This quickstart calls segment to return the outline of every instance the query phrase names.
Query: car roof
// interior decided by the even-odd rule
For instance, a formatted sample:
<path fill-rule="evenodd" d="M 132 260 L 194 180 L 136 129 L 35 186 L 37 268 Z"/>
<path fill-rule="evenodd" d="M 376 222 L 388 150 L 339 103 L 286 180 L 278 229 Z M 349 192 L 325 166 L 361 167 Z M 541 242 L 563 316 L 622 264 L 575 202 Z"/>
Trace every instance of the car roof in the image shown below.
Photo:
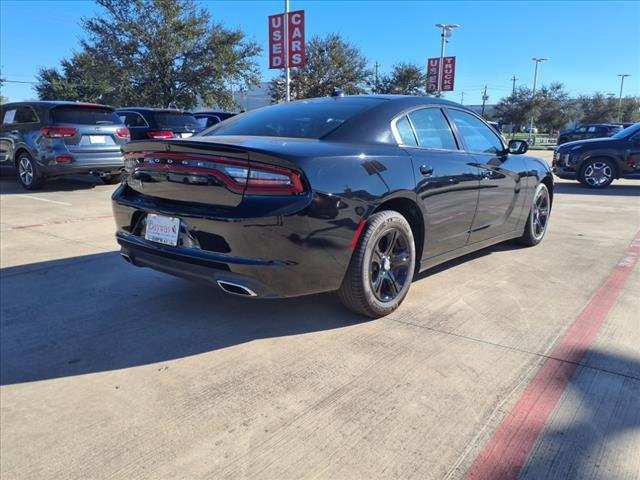
<path fill-rule="evenodd" d="M 35 100 L 31 101 L 27 101 L 13 102 L 2 104 L 2 107 L 20 106 L 24 105 L 31 106 L 49 106 L 51 107 L 68 105 L 71 106 L 96 107 L 113 109 L 115 108 L 108 105 L 99 104 L 88 102 L 60 101 L 46 100 Z"/>
<path fill-rule="evenodd" d="M 144 107 L 120 107 L 115 110 L 118 111 L 131 111 L 144 113 L 147 112 L 151 113 L 154 112 L 176 112 L 180 113 L 191 114 L 191 112 L 178 109 L 170 108 L 166 108 Z"/>

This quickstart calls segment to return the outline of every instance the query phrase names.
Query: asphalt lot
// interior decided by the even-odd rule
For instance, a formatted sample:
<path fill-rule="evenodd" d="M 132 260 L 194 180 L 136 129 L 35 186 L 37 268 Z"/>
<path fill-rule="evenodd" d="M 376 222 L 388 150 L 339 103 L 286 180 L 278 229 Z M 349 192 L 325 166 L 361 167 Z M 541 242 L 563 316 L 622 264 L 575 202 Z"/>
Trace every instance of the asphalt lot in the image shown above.
<path fill-rule="evenodd" d="M 572 182 L 558 181 L 548 237 L 538 247 L 526 249 L 509 242 L 443 265 L 416 280 L 404 305 L 388 318 L 370 321 L 348 314 L 331 293 L 290 300 L 247 300 L 125 263 L 116 252 L 109 198 L 114 188 L 81 176 L 52 182 L 41 192 L 26 193 L 6 171 L 0 180 L 1 302 L 0 473 L 3 479 L 326 478 L 505 478 L 517 474 L 526 479 L 555 478 L 638 479 L 640 474 L 640 277 L 636 262 L 640 249 L 640 181 L 618 181 L 602 193 L 590 191 Z M 548 159 L 550 152 L 532 152 Z"/>

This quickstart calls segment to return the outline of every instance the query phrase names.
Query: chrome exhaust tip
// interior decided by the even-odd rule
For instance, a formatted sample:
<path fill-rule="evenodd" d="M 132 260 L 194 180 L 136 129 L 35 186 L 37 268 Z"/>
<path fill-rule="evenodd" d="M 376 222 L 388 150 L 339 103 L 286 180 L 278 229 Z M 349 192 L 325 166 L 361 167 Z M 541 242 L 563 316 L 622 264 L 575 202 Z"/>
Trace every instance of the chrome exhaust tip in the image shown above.
<path fill-rule="evenodd" d="M 243 285 L 236 283 L 223 280 L 217 280 L 217 283 L 220 288 L 227 293 L 237 295 L 244 296 L 257 297 L 257 295 L 254 291 Z"/>

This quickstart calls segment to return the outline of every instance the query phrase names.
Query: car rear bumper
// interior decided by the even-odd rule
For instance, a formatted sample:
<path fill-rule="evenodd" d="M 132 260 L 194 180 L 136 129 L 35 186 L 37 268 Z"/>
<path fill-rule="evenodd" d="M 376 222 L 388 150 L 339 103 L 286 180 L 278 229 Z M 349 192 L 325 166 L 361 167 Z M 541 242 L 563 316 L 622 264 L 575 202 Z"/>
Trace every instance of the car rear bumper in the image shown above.
<path fill-rule="evenodd" d="M 122 154 L 119 150 L 115 151 L 84 153 L 73 152 L 65 148 L 56 148 L 43 153 L 38 159 L 38 163 L 41 170 L 46 176 L 57 176 L 75 174 L 107 172 L 115 172 L 124 169 L 124 163 Z M 67 158 L 67 161 L 60 161 L 59 157 Z"/>
<path fill-rule="evenodd" d="M 184 278 L 214 284 L 229 282 L 246 287 L 259 297 L 270 298 L 289 297 L 338 290 L 351 257 L 351 244 L 358 222 L 344 222 L 334 226 L 326 220 L 306 215 L 309 210 L 308 200 L 299 210 L 281 215 L 262 215 L 251 209 L 252 217 L 226 217 L 212 207 L 210 211 L 181 210 L 175 202 L 168 209 L 156 199 L 127 193 L 128 187 L 124 184 L 113 193 L 113 210 L 117 227 L 116 238 L 121 248 L 121 252 L 135 266 L 148 267 Z M 169 246 L 146 240 L 142 223 L 148 213 L 178 217 L 181 221 L 180 246 Z"/>

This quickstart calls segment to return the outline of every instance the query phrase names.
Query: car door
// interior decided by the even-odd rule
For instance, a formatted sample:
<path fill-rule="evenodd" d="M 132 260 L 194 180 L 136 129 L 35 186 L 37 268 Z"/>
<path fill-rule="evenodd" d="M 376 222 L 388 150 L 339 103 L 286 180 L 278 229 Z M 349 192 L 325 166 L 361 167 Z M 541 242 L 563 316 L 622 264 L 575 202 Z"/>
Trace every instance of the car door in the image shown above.
<path fill-rule="evenodd" d="M 474 243 L 515 231 L 518 224 L 524 203 L 522 189 L 525 176 L 526 178 L 525 161 L 522 157 L 510 155 L 503 142 L 482 119 L 467 111 L 449 107 L 446 111 L 456 128 L 467 151 L 474 159 L 474 164 L 479 170 L 480 180 L 477 211 L 472 224 L 469 243 Z"/>
<path fill-rule="evenodd" d="M 394 128 L 400 144 L 411 156 L 416 184 L 417 199 L 425 217 L 426 236 L 423 254 L 423 260 L 464 246 L 467 242 L 477 205 L 479 180 L 477 167 L 473 166 L 474 158 L 460 148 L 450 125 L 441 108 L 435 106 L 417 109 L 397 119 L 394 123 Z"/>

